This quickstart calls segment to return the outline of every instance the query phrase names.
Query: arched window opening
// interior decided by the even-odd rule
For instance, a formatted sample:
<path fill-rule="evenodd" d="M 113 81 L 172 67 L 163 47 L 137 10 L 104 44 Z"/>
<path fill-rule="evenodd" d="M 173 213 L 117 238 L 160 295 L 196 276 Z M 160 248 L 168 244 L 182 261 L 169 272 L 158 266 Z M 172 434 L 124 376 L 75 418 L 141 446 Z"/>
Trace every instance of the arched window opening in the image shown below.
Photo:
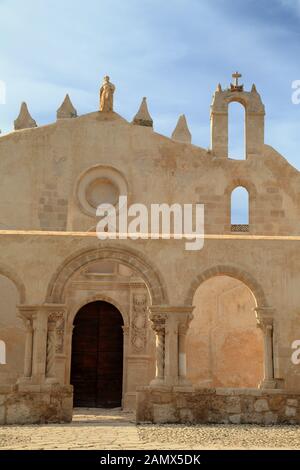
<path fill-rule="evenodd" d="M 249 232 L 249 193 L 244 187 L 240 186 L 235 188 L 232 192 L 231 197 L 231 231 L 236 232 Z"/>
<path fill-rule="evenodd" d="M 236 388 L 257 388 L 264 378 L 264 347 L 262 330 L 257 327 L 257 322 L 254 312 L 257 302 L 253 292 L 241 280 L 225 275 L 217 275 L 201 283 L 195 293 L 193 300 L 194 309 L 192 322 L 187 334 L 187 377 L 195 386 L 209 388 L 223 387 Z"/>
<path fill-rule="evenodd" d="M 2 340 L 0 340 L 0 365 L 5 365 L 6 363 L 6 346 L 4 341 Z"/>
<path fill-rule="evenodd" d="M 229 158 L 240 160 L 244 160 L 246 157 L 245 127 L 245 109 L 243 105 L 237 102 L 231 102 L 228 107 L 228 154 Z"/>

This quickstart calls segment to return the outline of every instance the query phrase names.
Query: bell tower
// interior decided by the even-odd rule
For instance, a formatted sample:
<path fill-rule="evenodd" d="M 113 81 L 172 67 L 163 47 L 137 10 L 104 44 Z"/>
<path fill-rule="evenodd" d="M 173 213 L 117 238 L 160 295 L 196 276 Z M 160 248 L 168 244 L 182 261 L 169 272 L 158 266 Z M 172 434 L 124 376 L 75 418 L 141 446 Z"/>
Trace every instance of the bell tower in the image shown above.
<path fill-rule="evenodd" d="M 260 155 L 264 144 L 264 123 L 265 109 L 254 83 L 250 92 L 244 91 L 244 86 L 238 82 L 242 75 L 237 72 L 232 75 L 234 81 L 227 90 L 223 90 L 219 83 L 213 97 L 210 116 L 211 124 L 211 150 L 215 157 L 220 158 L 228 158 L 228 107 L 231 102 L 239 102 L 245 107 L 245 150 L 246 158 L 253 155 Z"/>

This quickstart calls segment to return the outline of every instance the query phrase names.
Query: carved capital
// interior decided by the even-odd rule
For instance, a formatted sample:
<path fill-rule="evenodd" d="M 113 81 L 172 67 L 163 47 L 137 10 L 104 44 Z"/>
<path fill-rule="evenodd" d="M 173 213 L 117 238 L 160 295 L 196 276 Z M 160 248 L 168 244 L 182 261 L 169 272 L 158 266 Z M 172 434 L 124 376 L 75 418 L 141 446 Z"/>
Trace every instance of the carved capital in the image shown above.
<path fill-rule="evenodd" d="M 150 315 L 150 319 L 152 323 L 152 328 L 156 331 L 163 329 L 165 330 L 168 324 L 168 331 L 173 330 L 171 331 L 177 332 L 179 328 L 183 335 L 188 328 L 191 321 L 193 317 L 192 312 L 194 308 L 193 306 L 167 306 L 153 306 L 149 307 Z"/>
<path fill-rule="evenodd" d="M 128 336 L 129 335 L 129 331 L 131 329 L 127 326 L 122 326 L 122 328 L 124 336 Z"/>
<path fill-rule="evenodd" d="M 57 322 L 62 319 L 64 315 L 63 311 L 55 311 L 50 313 L 49 312 L 48 318 L 48 322 L 56 323 Z"/>
<path fill-rule="evenodd" d="M 33 327 L 32 320 L 25 317 L 26 318 L 22 317 L 21 317 L 23 321 L 26 331 L 26 332 L 31 333 L 33 331 Z"/>
<path fill-rule="evenodd" d="M 194 317 L 192 313 L 186 313 L 183 319 L 180 319 L 178 326 L 178 333 L 181 335 L 185 335 L 187 332 L 189 328 L 191 322 L 193 318 Z"/>
<path fill-rule="evenodd" d="M 26 327 L 28 319 L 31 323 L 32 322 L 36 315 L 38 310 L 38 306 L 34 305 L 30 306 L 31 305 L 19 305 L 17 306 L 18 310 L 18 315 L 23 321 Z"/>
<path fill-rule="evenodd" d="M 275 312 L 276 311 L 272 308 L 266 307 L 258 307 L 254 309 L 256 317 L 257 322 L 257 326 L 263 330 L 264 331 L 272 331 L 273 327 Z"/>
<path fill-rule="evenodd" d="M 167 315 L 163 314 L 155 313 L 150 315 L 151 326 L 154 331 L 158 334 L 166 333 L 165 332 L 165 328 L 167 317 Z"/>

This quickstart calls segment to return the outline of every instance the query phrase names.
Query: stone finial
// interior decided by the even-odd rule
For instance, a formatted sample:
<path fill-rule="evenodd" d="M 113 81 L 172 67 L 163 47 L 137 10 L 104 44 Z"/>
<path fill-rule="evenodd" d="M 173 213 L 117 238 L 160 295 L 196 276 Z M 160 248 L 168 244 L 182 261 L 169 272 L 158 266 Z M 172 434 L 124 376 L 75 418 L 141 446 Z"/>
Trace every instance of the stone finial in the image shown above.
<path fill-rule="evenodd" d="M 72 103 L 68 94 L 66 94 L 66 95 L 63 102 L 57 111 L 57 119 L 72 118 L 78 117 L 77 116 L 77 112 Z"/>
<path fill-rule="evenodd" d="M 153 127 L 153 121 L 148 110 L 146 98 L 145 96 L 142 100 L 141 104 L 137 113 L 134 117 L 132 122 L 137 125 L 149 127 Z"/>
<path fill-rule="evenodd" d="M 222 92 L 222 88 L 220 82 L 217 86 L 216 92 L 217 91 L 218 92 Z"/>
<path fill-rule="evenodd" d="M 252 93 L 257 93 L 257 90 L 255 84 L 253 84 L 251 90 Z"/>
<path fill-rule="evenodd" d="M 28 128 L 32 128 L 37 127 L 36 121 L 32 118 L 28 110 L 27 104 L 24 101 L 21 105 L 20 112 L 17 118 L 14 122 L 14 128 L 15 130 L 19 130 Z"/>
<path fill-rule="evenodd" d="M 184 114 L 179 116 L 179 118 L 176 126 L 172 134 L 172 139 L 177 141 L 180 142 L 187 143 L 191 143 L 192 136 L 188 128 L 187 122 Z"/>

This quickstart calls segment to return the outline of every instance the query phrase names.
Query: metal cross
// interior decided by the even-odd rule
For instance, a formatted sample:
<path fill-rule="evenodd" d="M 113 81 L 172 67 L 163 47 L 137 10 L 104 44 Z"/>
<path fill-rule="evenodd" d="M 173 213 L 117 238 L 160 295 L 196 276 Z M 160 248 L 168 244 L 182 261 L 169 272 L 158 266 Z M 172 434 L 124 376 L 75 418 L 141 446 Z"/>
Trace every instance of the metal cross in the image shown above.
<path fill-rule="evenodd" d="M 236 72 L 232 74 L 233 79 L 234 77 L 235 82 L 234 86 L 238 88 L 239 86 L 238 79 L 242 77 L 242 74 L 241 74 L 237 72 Z"/>

